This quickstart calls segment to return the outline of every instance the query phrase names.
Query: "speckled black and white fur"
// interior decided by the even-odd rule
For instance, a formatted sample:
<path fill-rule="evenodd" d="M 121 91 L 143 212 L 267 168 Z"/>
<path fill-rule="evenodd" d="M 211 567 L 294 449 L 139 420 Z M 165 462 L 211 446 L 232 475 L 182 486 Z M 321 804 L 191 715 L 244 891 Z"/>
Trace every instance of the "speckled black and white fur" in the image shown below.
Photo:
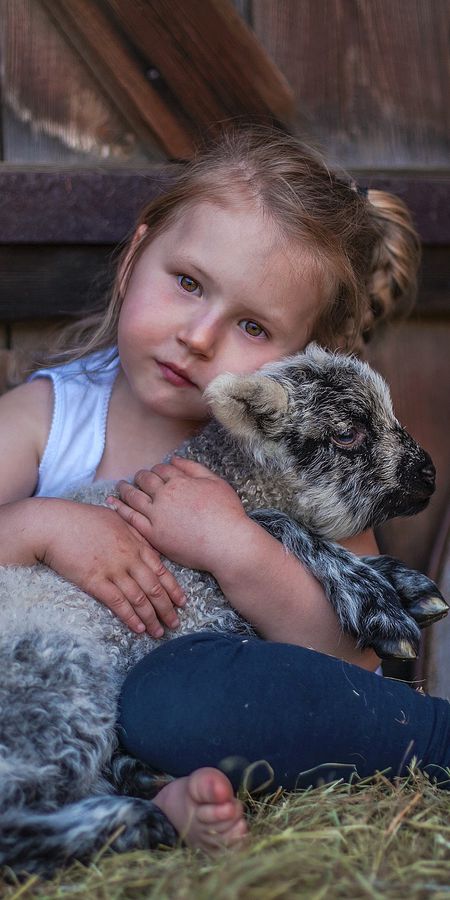
<path fill-rule="evenodd" d="M 430 458 L 395 420 L 386 384 L 370 368 L 355 359 L 326 353 L 312 344 L 304 353 L 267 367 L 252 376 L 219 376 L 207 390 L 215 420 L 176 452 L 203 463 L 233 484 L 248 512 L 296 554 L 321 581 L 344 630 L 356 636 L 361 647 L 372 646 L 383 656 L 413 656 L 417 650 L 420 625 L 438 618 L 448 610 L 433 583 L 387 557 L 359 559 L 333 543 L 395 515 L 410 515 L 425 506 L 434 488 L 434 470 Z M 73 859 L 88 859 L 108 840 L 118 850 L 174 843 L 176 836 L 170 824 L 149 798 L 117 795 L 118 781 L 128 792 L 145 794 L 147 782 L 138 765 L 118 753 L 114 728 L 119 688 L 126 671 L 157 644 L 150 636 L 135 636 L 102 605 L 43 566 L 29 568 L 5 567 L 0 572 L 0 863 L 21 870 L 46 873 Z M 252 630 L 227 603 L 213 577 L 168 563 L 189 598 L 177 633 L 167 631 L 166 638 L 206 629 L 248 632 Z M 100 504 L 111 491 L 111 484 L 97 484 L 74 498 Z"/>

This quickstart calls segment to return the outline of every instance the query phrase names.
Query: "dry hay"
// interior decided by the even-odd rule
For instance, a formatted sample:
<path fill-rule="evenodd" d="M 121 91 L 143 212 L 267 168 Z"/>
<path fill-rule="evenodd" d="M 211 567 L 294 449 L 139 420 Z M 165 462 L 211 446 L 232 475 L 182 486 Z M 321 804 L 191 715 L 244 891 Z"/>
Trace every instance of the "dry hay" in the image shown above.
<path fill-rule="evenodd" d="M 236 851 L 221 851 L 213 860 L 200 852 L 182 848 L 152 852 L 137 851 L 124 855 L 113 855 L 105 849 L 90 866 L 74 865 L 50 881 L 44 881 L 34 876 L 21 881 L 8 878 L 2 883 L 1 896 L 10 900 L 33 897 L 46 898 L 88 898 L 92 900 L 119 900 L 123 898 L 157 898 L 161 900 L 279 900 L 283 898 L 306 898 L 312 900 L 327 898 L 364 898 L 409 900 L 450 898 L 450 794 L 439 790 L 419 773 L 391 784 L 383 775 L 352 785 L 337 783 L 294 794 L 279 794 L 257 801 L 252 799 L 248 804 L 251 834 L 246 846 Z"/>

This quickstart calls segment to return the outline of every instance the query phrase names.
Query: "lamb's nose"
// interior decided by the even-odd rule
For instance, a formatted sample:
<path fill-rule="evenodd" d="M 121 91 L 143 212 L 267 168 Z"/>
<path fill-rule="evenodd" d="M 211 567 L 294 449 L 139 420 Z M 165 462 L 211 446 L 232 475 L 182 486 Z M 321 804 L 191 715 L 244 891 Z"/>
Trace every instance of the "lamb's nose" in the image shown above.
<path fill-rule="evenodd" d="M 436 474 L 435 466 L 429 458 L 420 471 L 420 476 L 423 481 L 427 484 L 434 487 Z"/>

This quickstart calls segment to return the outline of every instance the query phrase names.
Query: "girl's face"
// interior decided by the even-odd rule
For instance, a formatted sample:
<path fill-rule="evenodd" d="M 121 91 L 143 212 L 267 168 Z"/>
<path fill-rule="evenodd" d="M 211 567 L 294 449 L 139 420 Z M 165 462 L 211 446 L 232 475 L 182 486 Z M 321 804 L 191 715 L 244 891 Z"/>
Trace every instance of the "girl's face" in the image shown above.
<path fill-rule="evenodd" d="M 173 226 L 153 240 L 144 251 L 135 266 L 129 281 L 119 320 L 118 343 L 123 370 L 134 399 L 147 411 L 189 422 L 201 422 L 209 416 L 202 394 L 211 380 L 221 373 L 245 374 L 255 371 L 264 364 L 295 352 L 304 347 L 320 305 L 322 291 L 307 255 L 299 245 L 283 243 L 275 225 L 249 205 L 231 204 L 225 207 L 211 202 L 201 202 L 184 212 Z"/>

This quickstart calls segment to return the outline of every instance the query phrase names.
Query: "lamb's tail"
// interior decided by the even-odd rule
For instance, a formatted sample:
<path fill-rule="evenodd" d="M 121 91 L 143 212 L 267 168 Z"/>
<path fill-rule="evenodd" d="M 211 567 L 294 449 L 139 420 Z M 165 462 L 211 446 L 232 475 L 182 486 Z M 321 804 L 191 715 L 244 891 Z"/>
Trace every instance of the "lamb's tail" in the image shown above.
<path fill-rule="evenodd" d="M 67 806 L 50 813 L 33 811 L 25 808 L 9 810 L 0 815 L 0 865 L 8 866 L 17 873 L 37 873 L 48 877 L 58 868 L 76 860 L 87 862 L 106 845 L 119 852 L 135 849 L 154 849 L 161 845 L 174 846 L 177 840 L 177 834 L 163 812 L 151 801 L 137 798 L 114 796 L 96 796 Z"/>

